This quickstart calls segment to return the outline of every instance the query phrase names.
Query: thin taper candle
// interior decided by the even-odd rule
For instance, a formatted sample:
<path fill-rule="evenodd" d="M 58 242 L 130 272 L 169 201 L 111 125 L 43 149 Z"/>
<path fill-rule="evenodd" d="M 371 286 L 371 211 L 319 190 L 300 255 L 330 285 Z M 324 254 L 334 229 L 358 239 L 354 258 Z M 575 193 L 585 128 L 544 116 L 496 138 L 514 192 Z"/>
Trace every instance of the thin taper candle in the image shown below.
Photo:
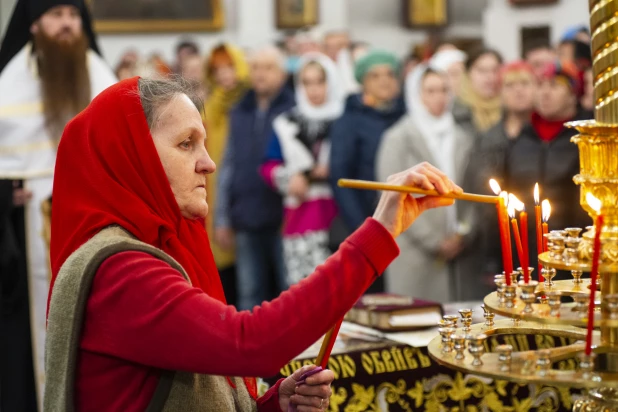
<path fill-rule="evenodd" d="M 523 258 L 522 267 L 524 274 L 524 280 L 526 284 L 529 283 L 530 278 L 529 267 L 529 253 L 528 230 L 528 224 L 527 213 L 524 208 L 520 213 L 520 231 L 522 244 L 523 254 Z"/>
<path fill-rule="evenodd" d="M 536 183 L 533 192 L 535 205 L 534 209 L 535 213 L 535 226 L 537 249 L 537 255 L 543 254 L 543 247 L 542 224 L 542 215 L 540 203 L 540 189 L 538 183 Z M 542 269 L 542 265 L 539 259 L 538 264 L 538 276 L 539 282 L 543 282 Z"/>
<path fill-rule="evenodd" d="M 484 203 L 497 203 L 499 199 L 495 196 L 491 196 L 475 194 L 450 192 L 445 194 L 440 194 L 435 190 L 427 190 L 414 187 L 388 184 L 384 183 L 360 180 L 346 179 L 338 179 L 338 187 L 366 190 L 391 191 L 406 193 L 448 198 L 459 200 Z"/>
<path fill-rule="evenodd" d="M 586 199 L 590 207 L 597 212 L 597 216 L 595 220 L 595 234 L 593 246 L 593 254 L 591 271 L 590 276 L 590 295 L 588 313 L 587 332 L 585 346 L 585 354 L 590 356 L 592 351 L 592 337 L 594 326 L 594 314 L 595 304 L 596 286 L 598 274 L 601 246 L 600 238 L 604 221 L 603 215 L 601 213 L 601 201 L 595 197 L 591 193 L 587 193 Z"/>
<path fill-rule="evenodd" d="M 329 358 L 331 353 L 343 320 L 341 320 L 325 335 L 316 361 L 316 365 L 320 366 L 325 369 L 327 368 Z"/>
<path fill-rule="evenodd" d="M 525 264 L 525 260 L 523 256 L 523 250 L 522 243 L 519 230 L 518 225 L 516 218 L 512 218 L 511 223 L 513 231 L 513 236 L 515 240 L 516 248 L 518 255 L 519 260 L 523 270 Z"/>

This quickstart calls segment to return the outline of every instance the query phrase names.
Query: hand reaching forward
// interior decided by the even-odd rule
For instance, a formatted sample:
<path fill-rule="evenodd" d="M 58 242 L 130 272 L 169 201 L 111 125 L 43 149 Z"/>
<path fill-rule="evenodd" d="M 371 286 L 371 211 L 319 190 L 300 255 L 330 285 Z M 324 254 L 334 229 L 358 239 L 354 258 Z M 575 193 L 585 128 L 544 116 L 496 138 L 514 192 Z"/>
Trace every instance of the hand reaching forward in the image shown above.
<path fill-rule="evenodd" d="M 455 200 L 432 196 L 415 197 L 410 194 L 386 191 L 382 193 L 373 217 L 385 227 L 395 238 L 408 228 L 420 214 L 426 210 L 433 208 L 452 205 Z M 428 163 L 424 162 L 405 171 L 393 175 L 388 178 L 387 183 L 395 185 L 409 186 L 429 190 L 435 190 L 441 194 L 453 192 L 460 193 L 464 191 L 455 184 L 440 170 Z"/>

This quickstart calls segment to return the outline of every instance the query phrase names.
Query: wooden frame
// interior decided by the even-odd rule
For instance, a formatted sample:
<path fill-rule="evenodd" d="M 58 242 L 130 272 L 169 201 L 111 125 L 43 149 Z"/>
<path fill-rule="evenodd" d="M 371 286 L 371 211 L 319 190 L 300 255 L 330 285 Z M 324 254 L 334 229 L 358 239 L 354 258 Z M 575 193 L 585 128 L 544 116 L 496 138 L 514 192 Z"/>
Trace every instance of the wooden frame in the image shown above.
<path fill-rule="evenodd" d="M 309 26 L 316 26 L 319 22 L 319 0 L 276 0 L 276 25 L 278 29 L 298 29 Z M 329 0 L 333 1 L 337 0 Z"/>
<path fill-rule="evenodd" d="M 403 0 L 402 6 L 403 10 L 402 16 L 404 26 L 411 28 L 438 28 L 448 26 L 449 18 L 449 8 L 447 0 Z"/>
<path fill-rule="evenodd" d="M 91 7 L 95 31 L 102 33 L 159 32 L 182 32 L 205 31 L 218 31 L 224 27 L 224 14 L 222 0 L 193 0 L 193 2 L 203 1 L 207 5 L 205 8 L 209 15 L 198 18 L 188 10 L 184 10 L 187 17 L 169 18 L 149 18 L 145 16 L 139 16 L 138 13 L 128 14 L 126 18 L 108 17 L 101 10 L 97 9 L 98 3 L 103 4 L 107 7 L 113 7 L 117 4 L 118 10 L 126 11 L 128 2 L 135 6 L 142 0 L 87 0 Z M 186 4 L 186 0 L 164 0 L 162 5 L 179 5 Z M 152 6 L 147 7 L 145 5 L 142 9 L 152 13 Z"/>

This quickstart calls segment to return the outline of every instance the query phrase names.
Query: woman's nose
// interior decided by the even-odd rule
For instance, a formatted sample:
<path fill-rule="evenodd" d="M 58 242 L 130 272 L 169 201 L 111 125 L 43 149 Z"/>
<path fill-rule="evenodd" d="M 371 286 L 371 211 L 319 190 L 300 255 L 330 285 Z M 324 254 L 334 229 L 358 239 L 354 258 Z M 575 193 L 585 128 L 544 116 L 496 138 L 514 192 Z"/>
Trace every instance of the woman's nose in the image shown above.
<path fill-rule="evenodd" d="M 214 162 L 207 152 L 206 153 L 205 149 L 203 154 L 198 160 L 196 164 L 196 173 L 205 173 L 207 174 L 214 173 L 216 169 L 216 166 Z"/>

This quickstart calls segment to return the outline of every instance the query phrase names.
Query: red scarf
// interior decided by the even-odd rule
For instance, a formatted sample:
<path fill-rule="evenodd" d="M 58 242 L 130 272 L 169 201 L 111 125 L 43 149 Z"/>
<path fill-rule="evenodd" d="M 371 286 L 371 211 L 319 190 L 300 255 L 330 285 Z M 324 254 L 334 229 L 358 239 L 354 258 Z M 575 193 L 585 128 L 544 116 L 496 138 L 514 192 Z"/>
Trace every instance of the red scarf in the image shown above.
<path fill-rule="evenodd" d="M 532 114 L 531 120 L 531 124 L 534 129 L 541 140 L 545 142 L 550 142 L 555 139 L 558 135 L 564 128 L 564 123 L 571 119 L 558 120 L 558 121 L 547 120 L 543 118 L 536 112 Z"/>
<path fill-rule="evenodd" d="M 157 153 L 140 100 L 138 89 L 139 78 L 135 77 L 118 83 L 102 92 L 90 105 L 67 125 L 58 148 L 53 191 L 51 255 L 52 275 L 50 297 L 56 277 L 66 259 L 82 245 L 107 226 L 119 225 L 141 241 L 160 249 L 178 261 L 186 271 L 193 286 L 201 289 L 211 297 L 225 303 L 225 298 L 219 275 L 213 257 L 203 221 L 186 219 L 182 216 Z M 256 396 L 255 379 L 245 379 L 251 396 Z"/>

